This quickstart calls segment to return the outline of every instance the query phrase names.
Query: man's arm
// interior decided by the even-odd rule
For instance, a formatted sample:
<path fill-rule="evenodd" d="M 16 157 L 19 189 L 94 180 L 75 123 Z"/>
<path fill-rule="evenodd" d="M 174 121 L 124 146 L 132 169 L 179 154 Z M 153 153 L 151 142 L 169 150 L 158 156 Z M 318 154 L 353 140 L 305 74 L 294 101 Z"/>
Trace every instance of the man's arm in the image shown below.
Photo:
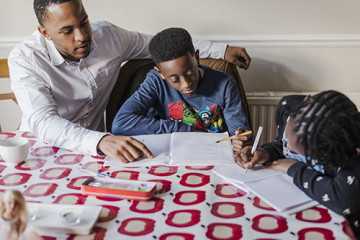
<path fill-rule="evenodd" d="M 152 116 L 148 116 L 148 112 L 150 108 L 163 106 L 159 103 L 159 98 L 161 85 L 156 83 L 158 79 L 150 77 L 156 75 L 153 73 L 149 73 L 147 77 L 140 87 L 122 106 L 114 119 L 112 127 L 112 133 L 116 135 L 131 135 L 154 134 L 177 132 L 181 131 L 182 132 L 190 131 L 191 129 L 190 125 L 178 122 L 179 121 L 165 119 L 161 119 Z"/>
<path fill-rule="evenodd" d="M 22 125 L 28 126 L 22 130 L 27 130 L 32 132 L 41 140 L 55 146 L 88 154 L 97 155 L 99 150 L 103 151 L 104 154 L 109 155 L 115 158 L 122 159 L 129 154 L 122 154 L 127 148 L 131 148 L 131 154 L 134 148 L 140 150 L 141 153 L 150 156 L 148 150 L 143 147 L 138 149 L 135 144 L 131 142 L 133 146 L 129 146 L 129 143 L 124 146 L 113 146 L 117 153 L 112 153 L 105 149 L 106 143 L 101 145 L 100 149 L 98 147 L 99 141 L 110 137 L 104 137 L 107 133 L 89 130 L 59 116 L 56 103 L 51 93 L 51 87 L 41 76 L 41 69 L 35 65 L 31 65 L 29 61 L 21 57 L 17 57 L 10 55 L 9 64 L 11 79 L 11 85 L 23 114 Z M 129 161 L 138 155 L 136 154 L 130 157 Z M 118 143 L 122 140 L 117 138 Z"/>
<path fill-rule="evenodd" d="M 239 47 L 229 46 L 223 43 L 213 43 L 207 40 L 201 39 L 193 39 L 193 44 L 195 49 L 199 49 L 200 53 L 200 58 L 206 58 L 223 59 L 236 65 L 241 68 L 246 69 L 250 66 L 251 59 L 244 48 Z M 118 39 L 117 40 L 124 51 L 123 50 L 122 54 L 125 60 L 134 59 L 138 59 L 151 58 L 150 54 L 148 50 L 148 45 L 151 41 L 152 35 L 141 33 L 134 31 L 129 31 L 114 25 L 112 25 Z"/>
<path fill-rule="evenodd" d="M 229 46 L 223 43 L 212 43 L 207 40 L 193 39 L 193 44 L 195 49 L 199 49 L 200 53 L 200 58 L 206 58 L 223 59 L 238 66 L 239 67 L 244 69 L 248 69 L 252 60 L 244 48 L 240 47 Z"/>

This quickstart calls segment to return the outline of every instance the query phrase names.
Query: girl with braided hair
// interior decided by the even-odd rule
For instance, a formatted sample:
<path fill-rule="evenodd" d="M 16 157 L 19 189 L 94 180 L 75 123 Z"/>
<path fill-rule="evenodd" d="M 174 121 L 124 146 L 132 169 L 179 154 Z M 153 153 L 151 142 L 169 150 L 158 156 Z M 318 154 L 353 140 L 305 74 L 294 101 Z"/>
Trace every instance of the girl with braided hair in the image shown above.
<path fill-rule="evenodd" d="M 345 216 L 357 239 L 360 239 L 360 115 L 354 103 L 342 93 L 335 91 L 325 91 L 313 96 L 293 95 L 284 97 L 280 102 L 277 109 L 275 119 L 278 129 L 278 136 L 273 142 L 264 144 L 251 156 L 251 147 L 246 147 L 236 154 L 236 158 L 239 165 L 246 168 L 252 168 L 256 164 L 264 164 L 272 169 L 284 172 L 291 176 L 295 185 L 312 198 L 337 213 Z"/>

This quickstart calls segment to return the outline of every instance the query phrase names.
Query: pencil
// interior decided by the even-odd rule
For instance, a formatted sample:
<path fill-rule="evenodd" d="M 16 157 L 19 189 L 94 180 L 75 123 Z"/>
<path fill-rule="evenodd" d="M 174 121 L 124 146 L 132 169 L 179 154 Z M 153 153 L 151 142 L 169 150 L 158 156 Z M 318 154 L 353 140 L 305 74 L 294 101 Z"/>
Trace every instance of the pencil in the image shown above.
<path fill-rule="evenodd" d="M 234 139 L 236 136 L 234 136 L 236 135 L 232 136 L 219 140 L 215 142 L 218 143 Z M 246 136 L 252 134 L 252 131 L 247 131 L 242 133 L 238 136 Z"/>
<path fill-rule="evenodd" d="M 260 139 L 263 128 L 262 126 L 259 126 L 254 142 L 253 146 L 251 150 L 251 154 L 252 156 L 257 148 L 259 142 L 259 138 Z M 247 173 L 248 169 L 246 166 L 246 171 Z"/>

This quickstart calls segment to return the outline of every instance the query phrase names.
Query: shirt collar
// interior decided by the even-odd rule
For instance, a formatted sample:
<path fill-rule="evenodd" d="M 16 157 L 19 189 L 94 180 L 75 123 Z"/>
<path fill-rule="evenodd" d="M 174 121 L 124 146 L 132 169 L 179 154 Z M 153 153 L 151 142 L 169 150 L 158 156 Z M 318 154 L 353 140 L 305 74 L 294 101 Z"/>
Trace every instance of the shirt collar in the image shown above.
<path fill-rule="evenodd" d="M 53 42 L 47 39 L 45 39 L 51 63 L 55 66 L 58 66 L 65 62 L 67 64 L 73 66 L 78 66 L 80 62 L 71 61 L 64 58 L 57 49 L 53 43 Z M 92 39 L 90 47 L 90 53 L 89 55 L 95 50 L 96 46 L 96 45 L 93 39 Z"/>
<path fill-rule="evenodd" d="M 49 55 L 51 63 L 56 66 L 61 65 L 65 60 L 58 50 L 56 48 L 52 41 L 45 39 Z"/>

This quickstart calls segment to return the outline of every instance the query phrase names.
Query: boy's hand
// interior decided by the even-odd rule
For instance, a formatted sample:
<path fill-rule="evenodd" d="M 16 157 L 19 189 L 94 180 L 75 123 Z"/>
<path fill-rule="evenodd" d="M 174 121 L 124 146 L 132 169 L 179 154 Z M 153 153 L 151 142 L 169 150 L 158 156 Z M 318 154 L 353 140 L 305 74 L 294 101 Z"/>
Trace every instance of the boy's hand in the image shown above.
<path fill-rule="evenodd" d="M 236 65 L 241 68 L 245 69 L 245 70 L 249 68 L 251 60 L 250 56 L 247 53 L 245 49 L 246 48 L 228 46 L 226 49 L 224 59 L 225 60 Z"/>
<path fill-rule="evenodd" d="M 245 146 L 241 151 L 235 152 L 235 158 L 237 162 L 237 164 L 244 168 L 251 169 L 253 169 L 256 164 L 265 164 L 269 159 L 269 154 L 265 149 L 259 148 L 255 151 L 253 156 L 251 156 L 251 152 L 252 146 Z"/>
<path fill-rule="evenodd" d="M 235 134 L 236 138 L 232 140 L 232 146 L 234 151 L 241 151 L 241 149 L 245 146 L 252 145 L 254 140 L 252 134 L 248 135 L 242 135 L 244 136 L 239 135 L 241 134 L 246 131 L 245 130 L 241 128 L 238 128 L 235 132 Z"/>
<path fill-rule="evenodd" d="M 98 145 L 98 149 L 106 155 L 120 160 L 123 162 L 132 162 L 137 159 L 145 155 L 149 158 L 153 158 L 153 155 L 147 147 L 142 143 L 133 138 L 126 136 L 121 136 L 105 135 L 100 141 Z"/>
<path fill-rule="evenodd" d="M 270 169 L 280 171 L 286 174 L 287 174 L 288 170 L 293 164 L 297 162 L 297 160 L 288 158 L 283 158 L 285 159 L 278 159 L 277 161 L 273 161 L 268 167 Z"/>

